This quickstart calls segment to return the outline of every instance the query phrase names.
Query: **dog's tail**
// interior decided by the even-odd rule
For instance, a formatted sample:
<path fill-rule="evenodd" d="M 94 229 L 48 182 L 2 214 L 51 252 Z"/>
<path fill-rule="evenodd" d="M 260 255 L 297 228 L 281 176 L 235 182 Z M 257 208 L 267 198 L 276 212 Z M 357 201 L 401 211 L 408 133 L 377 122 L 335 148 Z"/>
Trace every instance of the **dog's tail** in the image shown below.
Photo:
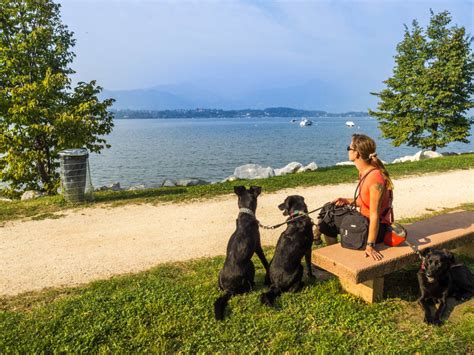
<path fill-rule="evenodd" d="M 281 294 L 281 290 L 277 288 L 272 287 L 268 292 L 262 294 L 260 298 L 261 303 L 268 306 L 273 306 L 276 299 Z"/>
<path fill-rule="evenodd" d="M 227 306 L 228 302 L 233 295 L 233 294 L 228 291 L 225 292 L 225 293 L 214 302 L 214 307 L 215 319 L 218 320 L 223 320 L 224 318 L 225 307 Z"/>

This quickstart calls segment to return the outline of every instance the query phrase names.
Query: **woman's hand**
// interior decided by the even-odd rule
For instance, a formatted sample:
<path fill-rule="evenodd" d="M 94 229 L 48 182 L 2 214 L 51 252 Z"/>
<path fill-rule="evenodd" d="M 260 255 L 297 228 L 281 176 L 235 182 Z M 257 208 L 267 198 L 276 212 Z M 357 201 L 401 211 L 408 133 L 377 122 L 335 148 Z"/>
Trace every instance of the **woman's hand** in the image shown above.
<path fill-rule="evenodd" d="M 381 260 L 383 257 L 384 256 L 373 247 L 368 245 L 365 250 L 365 256 L 367 257 L 371 256 L 374 260 Z"/>
<path fill-rule="evenodd" d="M 344 198 L 338 198 L 331 202 L 333 203 L 337 206 L 341 206 L 350 204 L 351 203 L 348 199 Z"/>

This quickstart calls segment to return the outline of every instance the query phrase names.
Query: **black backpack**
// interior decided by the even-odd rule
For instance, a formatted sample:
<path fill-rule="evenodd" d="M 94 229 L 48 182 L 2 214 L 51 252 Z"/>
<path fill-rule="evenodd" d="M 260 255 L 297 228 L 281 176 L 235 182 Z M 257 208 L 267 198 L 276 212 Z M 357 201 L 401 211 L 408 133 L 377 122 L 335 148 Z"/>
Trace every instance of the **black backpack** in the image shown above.
<path fill-rule="evenodd" d="M 339 233 L 341 237 L 341 247 L 356 250 L 361 250 L 365 248 L 367 243 L 368 235 L 369 220 L 357 211 L 356 206 L 356 201 L 362 188 L 362 183 L 369 174 L 376 169 L 375 168 L 367 172 L 359 182 L 355 190 L 353 203 L 349 206 L 350 212 L 345 215 L 339 227 Z"/>
<path fill-rule="evenodd" d="M 345 248 L 357 250 L 361 250 L 365 248 L 367 243 L 369 222 L 367 218 L 359 213 L 358 211 L 353 211 L 344 217 L 339 230 L 341 237 L 341 246 Z"/>
<path fill-rule="evenodd" d="M 331 202 L 327 202 L 320 211 L 318 217 L 318 228 L 320 232 L 327 236 L 335 238 L 338 234 L 342 221 L 347 214 L 352 212 L 352 208 L 349 206 L 337 206 Z"/>

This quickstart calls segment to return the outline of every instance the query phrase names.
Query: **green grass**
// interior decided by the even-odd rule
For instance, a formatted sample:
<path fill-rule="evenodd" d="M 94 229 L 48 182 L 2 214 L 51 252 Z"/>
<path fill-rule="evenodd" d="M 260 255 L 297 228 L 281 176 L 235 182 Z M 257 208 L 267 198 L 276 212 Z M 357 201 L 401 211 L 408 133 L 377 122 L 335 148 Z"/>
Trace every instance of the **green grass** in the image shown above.
<path fill-rule="evenodd" d="M 145 272 L 117 277 L 74 288 L 52 289 L 0 299 L 0 353 L 65 352 L 226 352 L 279 352 L 292 351 L 318 353 L 457 353 L 462 354 L 474 352 L 474 300 L 449 307 L 449 319 L 440 327 L 427 325 L 422 321 L 422 312 L 416 302 L 419 293 L 416 275 L 418 264 L 411 265 L 385 277 L 385 300 L 375 304 L 367 304 L 342 290 L 337 278 L 309 283 L 299 294 L 285 294 L 278 299 L 276 310 L 261 305 L 258 298 L 263 289 L 264 270 L 257 257 L 253 259 L 256 269 L 256 289 L 251 293 L 232 298 L 227 309 L 226 319 L 222 322 L 214 321 L 212 304 L 221 293 L 217 288 L 217 276 L 225 257 L 214 257 L 185 262 L 163 264 Z M 457 255 L 457 260 L 474 270 L 474 259 Z M 274 248 L 265 248 L 265 253 L 270 260 Z M 474 210 L 474 204 L 466 204 L 461 207 L 466 210 Z"/>
<path fill-rule="evenodd" d="M 4 202 L 0 201 L 0 226 L 5 221 L 10 220 L 35 217 L 37 219 L 50 218 L 56 212 L 74 208 L 84 208 L 96 206 L 104 206 L 113 207 L 128 204 L 171 202 L 179 202 L 197 199 L 205 199 L 233 192 L 233 186 L 240 184 L 250 185 L 250 184 L 262 186 L 264 193 L 288 188 L 334 184 L 357 181 L 357 170 L 352 166 L 335 166 L 327 168 L 321 168 L 316 171 L 251 181 L 245 180 L 202 186 L 162 188 L 133 191 L 124 191 L 114 192 L 110 191 L 94 193 L 94 201 L 82 205 L 76 206 L 66 203 L 61 196 L 54 196 L 25 201 Z M 389 165 L 387 167 L 392 177 L 396 178 L 407 176 L 461 169 L 474 169 L 474 154 L 465 154 L 463 155 L 455 156 Z"/>
<path fill-rule="evenodd" d="M 168 264 L 131 276 L 116 277 L 106 281 L 94 282 L 84 287 L 35 293 L 0 300 L 0 351 L 9 353 L 54 352 L 149 352 L 209 352 L 219 351 L 243 353 L 268 351 L 275 352 L 292 351 L 326 353 L 340 352 L 467 353 L 474 351 L 474 302 L 470 301 L 457 306 L 447 322 L 442 327 L 428 326 L 422 322 L 421 311 L 414 303 L 418 293 L 416 282 L 416 266 L 411 266 L 386 278 L 386 292 L 389 298 L 382 302 L 370 305 L 342 291 L 337 279 L 311 284 L 297 294 L 285 294 L 277 300 L 277 309 L 270 309 L 260 304 L 258 298 L 262 290 L 264 271 L 257 258 L 253 260 L 257 268 L 257 289 L 251 293 L 231 299 L 226 318 L 222 323 L 213 319 L 213 303 L 220 294 L 216 286 L 217 274 L 223 263 L 223 256 L 187 262 Z M 474 267 L 474 259 L 461 258 L 470 268 Z M 273 249 L 266 249 L 266 255 L 270 256 Z"/>

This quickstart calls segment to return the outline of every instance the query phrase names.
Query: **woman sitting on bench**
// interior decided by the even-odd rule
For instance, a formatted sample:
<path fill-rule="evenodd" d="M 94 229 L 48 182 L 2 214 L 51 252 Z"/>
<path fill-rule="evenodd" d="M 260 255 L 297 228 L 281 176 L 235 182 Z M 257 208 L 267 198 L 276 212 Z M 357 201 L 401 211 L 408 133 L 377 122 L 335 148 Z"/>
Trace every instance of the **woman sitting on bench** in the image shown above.
<path fill-rule="evenodd" d="M 365 251 L 366 257 L 369 256 L 378 261 L 383 258 L 382 254 L 376 250 L 375 244 L 383 241 L 388 228 L 393 221 L 392 206 L 391 208 L 393 184 L 385 167 L 381 161 L 377 156 L 376 149 L 376 145 L 373 139 L 365 135 L 359 134 L 353 134 L 351 143 L 347 148 L 349 160 L 354 162 L 359 174 L 359 184 L 358 195 L 355 202 L 361 214 L 368 219 L 369 223 L 368 230 L 368 236 Z M 327 224 L 327 220 L 320 220 L 318 224 L 319 232 L 325 234 L 327 245 L 336 244 L 341 218 L 337 221 Z M 336 206 L 341 206 L 348 205 L 354 202 L 354 198 L 337 198 L 331 203 Z"/>

